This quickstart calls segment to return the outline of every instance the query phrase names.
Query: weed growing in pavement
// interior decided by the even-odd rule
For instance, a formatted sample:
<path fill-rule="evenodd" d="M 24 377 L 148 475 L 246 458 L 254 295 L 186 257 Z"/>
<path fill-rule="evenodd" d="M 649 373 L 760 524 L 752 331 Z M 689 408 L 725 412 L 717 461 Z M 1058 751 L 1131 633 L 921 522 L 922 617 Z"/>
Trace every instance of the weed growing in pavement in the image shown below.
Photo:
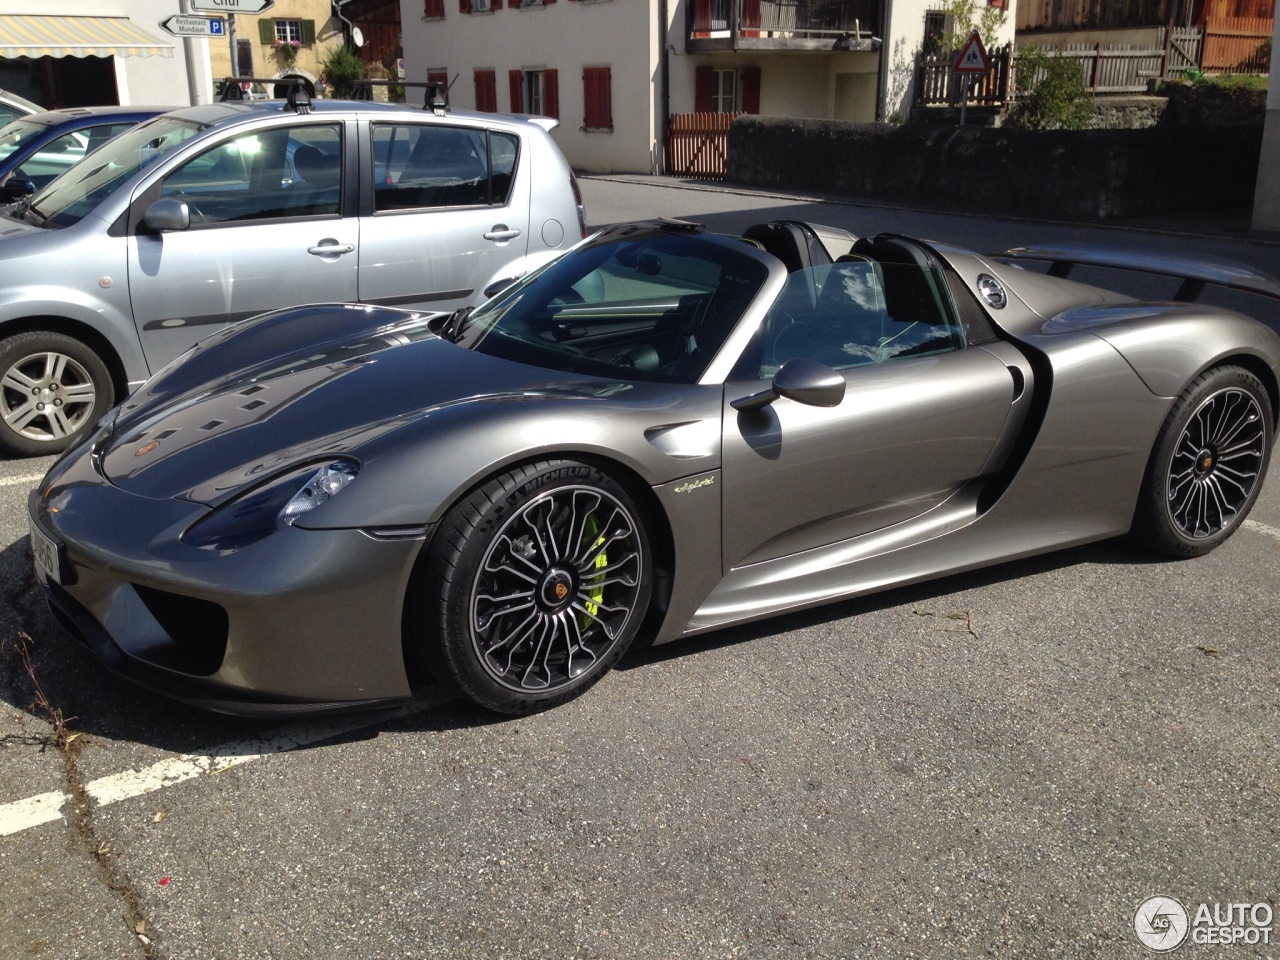
<path fill-rule="evenodd" d="M 48 723 L 51 729 L 50 739 L 53 746 L 65 754 L 69 752 L 72 743 L 79 735 L 70 731 L 69 725 L 77 718 L 66 717 L 61 709 L 53 706 L 42 687 L 38 678 L 31 655 L 32 638 L 26 632 L 19 632 L 14 647 L 32 686 L 33 699 L 28 709 L 37 714 Z"/>

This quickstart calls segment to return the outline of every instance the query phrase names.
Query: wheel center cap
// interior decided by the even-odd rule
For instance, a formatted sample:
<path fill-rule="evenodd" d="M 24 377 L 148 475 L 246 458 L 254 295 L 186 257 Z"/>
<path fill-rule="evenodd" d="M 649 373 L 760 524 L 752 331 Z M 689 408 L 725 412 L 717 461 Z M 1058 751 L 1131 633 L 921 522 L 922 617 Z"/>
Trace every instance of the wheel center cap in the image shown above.
<path fill-rule="evenodd" d="M 1197 456 L 1196 465 L 1197 474 L 1203 475 L 1209 473 L 1213 468 L 1217 461 L 1215 453 L 1211 450 L 1207 448 L 1201 450 Z"/>
<path fill-rule="evenodd" d="M 549 608 L 555 608 L 565 605 L 571 598 L 575 591 L 574 576 L 567 570 L 557 567 L 549 570 L 544 576 L 539 588 L 539 596 L 543 604 Z"/>

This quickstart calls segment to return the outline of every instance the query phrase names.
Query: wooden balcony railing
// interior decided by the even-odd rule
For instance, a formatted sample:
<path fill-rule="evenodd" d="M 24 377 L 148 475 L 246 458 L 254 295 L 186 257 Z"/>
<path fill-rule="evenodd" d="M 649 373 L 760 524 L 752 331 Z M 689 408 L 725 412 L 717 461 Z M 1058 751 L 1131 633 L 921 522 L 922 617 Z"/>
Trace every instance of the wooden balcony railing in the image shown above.
<path fill-rule="evenodd" d="M 688 38 L 695 49 L 729 46 L 828 49 L 868 49 L 881 24 L 882 0 L 691 0 L 687 4 Z M 701 41 L 730 41 L 726 44 L 701 43 Z"/>

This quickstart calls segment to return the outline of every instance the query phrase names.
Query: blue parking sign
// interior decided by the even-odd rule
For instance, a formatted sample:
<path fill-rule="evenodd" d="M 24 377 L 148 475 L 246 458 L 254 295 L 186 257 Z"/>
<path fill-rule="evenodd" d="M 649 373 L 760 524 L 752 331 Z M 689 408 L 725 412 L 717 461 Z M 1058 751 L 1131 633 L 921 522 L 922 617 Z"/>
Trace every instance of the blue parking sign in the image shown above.
<path fill-rule="evenodd" d="M 225 21 L 218 19 L 209 19 L 209 25 L 211 36 L 224 36 L 224 27 Z"/>

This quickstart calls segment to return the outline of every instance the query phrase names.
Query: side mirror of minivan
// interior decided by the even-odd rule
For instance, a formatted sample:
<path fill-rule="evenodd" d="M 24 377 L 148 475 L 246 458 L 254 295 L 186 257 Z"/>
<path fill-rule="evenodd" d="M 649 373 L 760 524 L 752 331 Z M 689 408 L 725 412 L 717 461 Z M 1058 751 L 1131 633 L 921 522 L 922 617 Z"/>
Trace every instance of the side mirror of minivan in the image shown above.
<path fill-rule="evenodd" d="M 142 221 L 147 228 L 157 232 L 184 230 L 190 227 L 190 209 L 185 201 L 172 198 L 163 198 L 155 201 L 147 208 Z"/>
<path fill-rule="evenodd" d="M 21 200 L 35 192 L 35 186 L 32 180 L 14 176 L 8 179 L 0 188 L 0 202 L 9 203 Z"/>

